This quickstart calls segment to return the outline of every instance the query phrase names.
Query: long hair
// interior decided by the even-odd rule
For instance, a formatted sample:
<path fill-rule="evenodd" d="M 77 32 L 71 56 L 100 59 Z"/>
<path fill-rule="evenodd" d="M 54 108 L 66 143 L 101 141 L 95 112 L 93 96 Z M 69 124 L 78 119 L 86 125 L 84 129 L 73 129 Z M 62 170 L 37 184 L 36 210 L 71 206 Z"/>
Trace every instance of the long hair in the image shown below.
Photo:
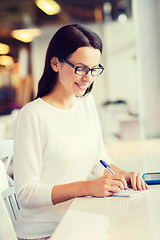
<path fill-rule="evenodd" d="M 38 92 L 36 98 L 45 96 L 46 95 L 50 93 L 54 88 L 56 84 L 57 80 L 57 75 L 58 73 L 53 70 L 51 66 L 51 61 L 52 57 L 57 57 L 60 61 L 60 58 L 66 59 L 80 47 L 89 46 L 91 46 L 96 49 L 99 49 L 102 54 L 102 42 L 100 38 L 96 33 L 85 27 L 79 24 L 70 24 L 72 25 L 67 25 L 60 28 L 55 34 L 52 38 L 49 44 L 46 55 L 44 70 L 42 76 L 39 81 L 38 88 Z M 87 89 L 84 95 L 90 92 L 93 86 L 93 82 Z"/>

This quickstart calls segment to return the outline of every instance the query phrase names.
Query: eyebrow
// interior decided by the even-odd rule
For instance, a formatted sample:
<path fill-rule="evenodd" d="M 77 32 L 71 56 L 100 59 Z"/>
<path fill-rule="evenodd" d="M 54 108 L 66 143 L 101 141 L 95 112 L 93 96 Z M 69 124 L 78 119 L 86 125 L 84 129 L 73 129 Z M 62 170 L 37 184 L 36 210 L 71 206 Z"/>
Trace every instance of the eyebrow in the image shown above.
<path fill-rule="evenodd" d="M 78 63 L 74 65 L 78 66 L 78 64 L 80 64 L 84 66 L 85 67 L 89 68 L 91 67 L 89 67 L 86 65 L 82 63 Z M 90 68 L 95 68 L 95 67 L 99 66 L 99 63 L 94 66 L 92 67 Z"/>

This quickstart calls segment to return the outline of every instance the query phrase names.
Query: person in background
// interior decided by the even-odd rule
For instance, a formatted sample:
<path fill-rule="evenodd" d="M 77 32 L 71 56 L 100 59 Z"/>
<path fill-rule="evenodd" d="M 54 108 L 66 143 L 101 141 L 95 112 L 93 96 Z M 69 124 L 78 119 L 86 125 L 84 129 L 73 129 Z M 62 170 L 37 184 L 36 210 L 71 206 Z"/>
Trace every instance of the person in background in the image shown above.
<path fill-rule="evenodd" d="M 35 100 L 25 105 L 20 111 L 16 125 L 14 153 L 14 176 L 16 196 L 20 207 L 18 218 L 16 224 L 16 231 L 19 239 L 48 239 L 53 233 L 70 203 L 70 200 L 80 196 L 85 196 L 106 197 L 125 189 L 128 184 L 135 190 L 144 190 L 148 188 L 139 174 L 134 172 L 127 172 L 119 168 L 108 156 L 103 142 L 100 124 L 94 101 L 91 92 L 94 82 L 100 80 L 99 77 L 102 73 L 104 69 L 100 62 L 102 51 L 102 43 L 100 37 L 94 32 L 79 24 L 72 24 L 64 26 L 57 31 L 51 40 L 49 44 L 46 56 L 44 71 L 39 83 L 37 96 Z M 107 162 L 116 175 L 111 175 L 108 171 L 104 171 L 104 167 L 99 162 L 101 159 Z M 91 173 L 96 176 L 92 179 L 87 179 Z"/>

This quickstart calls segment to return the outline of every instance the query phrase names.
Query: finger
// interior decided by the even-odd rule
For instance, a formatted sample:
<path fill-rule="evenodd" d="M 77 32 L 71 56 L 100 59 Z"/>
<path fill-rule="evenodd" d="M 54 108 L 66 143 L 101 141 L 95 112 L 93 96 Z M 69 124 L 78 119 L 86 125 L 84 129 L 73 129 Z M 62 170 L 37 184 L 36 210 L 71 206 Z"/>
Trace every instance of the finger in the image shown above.
<path fill-rule="evenodd" d="M 123 187 L 121 188 L 123 191 L 124 187 L 127 187 L 127 183 L 125 179 L 124 176 L 116 174 L 114 175 L 109 176 L 111 180 L 112 179 L 112 180 L 115 180 L 121 182 L 123 184 Z M 116 184 L 116 185 L 118 185 Z M 121 184 L 120 184 L 121 185 Z M 123 188 L 123 189 L 122 188 Z"/>
<path fill-rule="evenodd" d="M 149 187 L 145 182 L 145 185 L 146 189 L 149 189 Z"/>
<path fill-rule="evenodd" d="M 142 179 L 144 186 L 144 190 L 150 189 L 149 188 L 149 186 L 145 183 L 146 182 Z"/>
<path fill-rule="evenodd" d="M 122 190 L 124 190 L 125 187 L 123 183 L 122 184 L 122 180 L 121 182 L 118 178 L 118 180 L 112 180 L 108 181 L 108 185 L 109 183 L 112 187 L 113 186 L 120 188 Z"/>
<path fill-rule="evenodd" d="M 137 173 L 136 176 L 136 180 L 137 190 L 142 190 L 142 184 L 141 177 L 139 173 Z"/>
<path fill-rule="evenodd" d="M 143 179 L 142 177 L 141 180 L 142 190 L 146 190 L 148 186 L 147 185 Z"/>
<path fill-rule="evenodd" d="M 134 172 L 132 172 L 131 179 L 131 185 L 134 190 L 137 190 L 136 181 L 136 173 Z"/>
<path fill-rule="evenodd" d="M 122 177 L 122 181 L 125 188 L 129 186 L 128 185 L 126 179 L 125 180 L 124 176 L 120 176 Z"/>
<path fill-rule="evenodd" d="M 107 191 L 106 190 L 106 194 L 105 197 L 112 196 L 114 193 L 115 192 Z"/>
<path fill-rule="evenodd" d="M 109 185 L 107 186 L 107 190 L 111 196 L 112 195 L 115 193 L 119 193 L 117 192 L 121 191 L 119 187 L 117 186 L 113 186 Z"/>

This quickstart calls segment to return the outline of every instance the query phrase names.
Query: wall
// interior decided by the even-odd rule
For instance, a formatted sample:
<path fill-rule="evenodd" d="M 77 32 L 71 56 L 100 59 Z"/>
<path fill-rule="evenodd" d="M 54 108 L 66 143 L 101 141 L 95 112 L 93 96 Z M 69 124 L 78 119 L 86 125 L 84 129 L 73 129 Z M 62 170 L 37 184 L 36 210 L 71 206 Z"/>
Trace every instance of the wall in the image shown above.
<path fill-rule="evenodd" d="M 106 24 L 104 28 L 105 32 L 104 37 L 105 37 L 104 42 L 105 47 L 106 65 L 106 69 L 107 75 L 106 73 L 107 87 L 108 90 L 107 95 L 107 99 L 112 100 L 122 99 L 127 101 L 128 104 L 131 109 L 131 112 L 137 113 L 138 109 L 138 92 L 137 90 L 138 86 L 136 60 L 136 54 L 134 34 L 134 30 L 133 23 L 132 19 L 130 19 L 124 24 L 122 24 L 117 21 Z"/>
<path fill-rule="evenodd" d="M 140 118 L 142 125 L 142 135 L 146 138 L 156 138 L 160 137 L 160 112 L 159 108 L 160 102 L 160 1 L 156 0 L 133 0 L 133 11 L 135 31 L 136 41 L 136 45 L 138 60 L 138 64 L 139 90 L 139 98 L 140 102 L 139 106 Z"/>

